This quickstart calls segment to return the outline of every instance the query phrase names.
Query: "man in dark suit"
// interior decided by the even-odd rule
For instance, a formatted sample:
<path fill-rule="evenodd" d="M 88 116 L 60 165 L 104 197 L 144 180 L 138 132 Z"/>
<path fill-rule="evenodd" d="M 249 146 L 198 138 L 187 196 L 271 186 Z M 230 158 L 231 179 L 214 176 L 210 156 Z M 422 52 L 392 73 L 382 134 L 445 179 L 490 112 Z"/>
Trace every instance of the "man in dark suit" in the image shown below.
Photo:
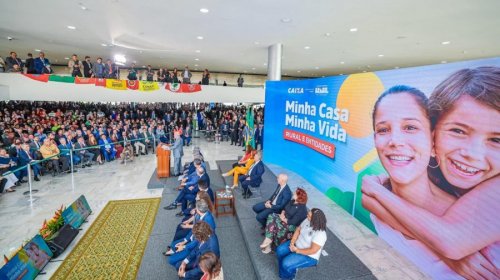
<path fill-rule="evenodd" d="M 197 168 L 196 173 L 191 175 L 185 183 L 181 184 L 182 185 L 178 188 L 182 188 L 174 201 L 171 205 L 164 207 L 164 209 L 168 210 L 172 210 L 177 208 L 178 204 L 182 204 L 182 210 L 185 210 L 187 207 L 187 201 L 194 201 L 196 194 L 198 191 L 198 185 L 201 180 L 204 184 L 208 184 L 209 181 L 208 176 L 205 172 L 204 168 L 200 166 Z"/>
<path fill-rule="evenodd" d="M 247 175 L 240 175 L 238 179 L 241 184 L 243 191 L 243 197 L 246 199 L 253 195 L 249 188 L 250 186 L 255 187 L 259 187 L 262 182 L 262 176 L 265 171 L 264 166 L 261 160 L 262 156 L 261 152 L 257 152 L 254 157 L 255 160 L 253 165 L 251 166 Z"/>
<path fill-rule="evenodd" d="M 41 168 L 39 164 L 33 162 L 35 161 L 33 157 L 30 152 L 30 146 L 27 144 L 23 144 L 21 149 L 18 153 L 19 162 L 19 166 L 24 166 L 30 163 L 32 163 L 31 168 L 33 172 L 35 181 L 40 181 L 39 177 Z M 20 175 L 21 173 L 19 180 L 22 180 L 24 176 L 28 176 L 27 169 L 22 169 Z"/>
<path fill-rule="evenodd" d="M 78 149 L 77 153 L 80 157 L 82 162 L 82 167 L 88 166 L 89 168 L 91 165 L 91 163 L 95 155 L 92 153 L 87 149 L 85 149 L 87 146 L 83 137 L 84 136 L 80 136 L 79 138 L 78 136 L 77 142 L 75 145 L 75 149 Z"/>
<path fill-rule="evenodd" d="M 174 158 L 174 176 L 178 176 L 181 175 L 182 165 L 181 166 L 181 161 L 183 154 L 183 142 L 179 133 L 175 131 L 174 136 L 175 141 L 174 143 L 170 148 L 171 151 L 172 149 L 172 153 Z"/>
<path fill-rule="evenodd" d="M 267 218 L 269 214 L 274 213 L 280 213 L 291 199 L 292 197 L 292 193 L 287 183 L 288 178 L 286 174 L 279 174 L 277 179 L 278 183 L 278 186 L 273 194 L 269 199 L 264 202 L 260 202 L 253 206 L 253 211 L 257 214 L 256 218 L 258 222 L 262 225 L 262 229 L 266 228 L 265 227 Z"/>

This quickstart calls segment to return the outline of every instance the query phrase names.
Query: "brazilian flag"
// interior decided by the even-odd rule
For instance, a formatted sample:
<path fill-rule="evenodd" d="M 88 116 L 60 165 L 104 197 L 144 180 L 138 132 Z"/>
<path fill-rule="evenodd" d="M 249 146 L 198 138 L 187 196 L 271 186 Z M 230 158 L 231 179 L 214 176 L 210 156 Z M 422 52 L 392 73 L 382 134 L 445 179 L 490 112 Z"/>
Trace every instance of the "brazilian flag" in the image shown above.
<path fill-rule="evenodd" d="M 255 150 L 254 131 L 254 117 L 252 105 L 247 107 L 246 120 L 247 128 L 248 128 L 245 133 L 246 133 L 245 137 L 246 141 L 246 146 L 249 145 L 251 145 Z"/>

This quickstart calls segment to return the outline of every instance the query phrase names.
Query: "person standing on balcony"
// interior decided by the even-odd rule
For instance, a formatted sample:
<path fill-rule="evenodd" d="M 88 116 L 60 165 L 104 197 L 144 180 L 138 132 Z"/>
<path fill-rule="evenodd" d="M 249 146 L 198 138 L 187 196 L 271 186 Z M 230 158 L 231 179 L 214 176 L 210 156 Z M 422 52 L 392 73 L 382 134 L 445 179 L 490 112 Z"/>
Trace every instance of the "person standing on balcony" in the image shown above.
<path fill-rule="evenodd" d="M 92 70 L 94 78 L 104 78 L 105 76 L 105 66 L 103 62 L 102 64 L 102 58 L 98 57 L 96 62 L 93 66 L 93 70 Z"/>
<path fill-rule="evenodd" d="M 51 68 L 50 67 L 50 63 L 49 61 L 45 56 L 44 52 L 40 52 L 39 55 L 39 57 L 34 60 L 34 64 L 35 70 L 37 74 L 49 74 L 53 72 Z"/>
<path fill-rule="evenodd" d="M 83 68 L 83 74 L 85 78 L 89 78 L 92 77 L 93 73 L 93 64 L 92 64 L 89 56 L 85 56 L 85 60 L 82 62 Z"/>
<path fill-rule="evenodd" d="M 78 56 L 75 54 L 73 54 L 71 59 L 68 63 L 69 71 L 70 69 L 70 74 L 74 77 L 79 76 L 77 77 L 82 77 L 82 70 L 83 66 L 81 61 L 79 61 Z"/>
<path fill-rule="evenodd" d="M 34 62 L 33 55 L 30 53 L 27 54 L 28 57 L 25 62 L 26 72 L 28 74 L 36 74 Z"/>
<path fill-rule="evenodd" d="M 238 87 L 243 87 L 244 79 L 242 76 L 242 74 L 240 74 L 237 80 L 237 83 Z"/>
<path fill-rule="evenodd" d="M 191 82 L 192 73 L 189 70 L 188 66 L 186 65 L 184 70 L 182 74 L 182 83 L 185 83 L 190 84 Z"/>
<path fill-rule="evenodd" d="M 24 63 L 20 60 L 22 59 L 17 58 L 17 53 L 15 52 L 10 52 L 10 56 L 5 59 L 6 67 L 6 72 L 19 72 L 19 69 L 21 69 L 24 67 Z"/>
<path fill-rule="evenodd" d="M 203 73 L 201 84 L 204 85 L 209 85 L 210 74 L 208 70 L 209 69 L 205 69 Z"/>

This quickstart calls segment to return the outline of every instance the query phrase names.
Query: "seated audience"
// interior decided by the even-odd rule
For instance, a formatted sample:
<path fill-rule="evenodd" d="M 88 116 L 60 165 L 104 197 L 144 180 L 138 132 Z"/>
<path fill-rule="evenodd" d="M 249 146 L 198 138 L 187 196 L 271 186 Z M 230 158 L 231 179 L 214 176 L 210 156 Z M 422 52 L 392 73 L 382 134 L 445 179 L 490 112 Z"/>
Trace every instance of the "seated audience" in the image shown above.
<path fill-rule="evenodd" d="M 287 183 L 288 178 L 286 174 L 279 174 L 277 179 L 278 185 L 275 191 L 269 199 L 264 202 L 260 202 L 253 206 L 253 211 L 257 214 L 256 217 L 257 221 L 261 224 L 263 230 L 265 227 L 267 218 L 269 214 L 276 213 L 281 213 L 281 212 L 292 198 L 292 194 L 289 187 Z"/>
<path fill-rule="evenodd" d="M 34 162 L 36 162 L 31 154 L 30 150 L 30 146 L 27 144 L 23 144 L 22 146 L 21 144 L 22 150 L 18 152 L 19 164 L 19 166 L 25 166 L 31 163 L 31 169 L 33 173 L 35 182 L 36 181 L 40 181 L 39 177 L 41 173 L 40 172 L 41 168 L 39 164 Z M 22 180 L 24 176 L 28 176 L 28 170 L 26 169 L 22 169 L 21 174 L 19 178 L 20 179 Z"/>
<path fill-rule="evenodd" d="M 99 148 L 98 145 L 100 144 L 97 142 L 96 137 L 92 134 L 91 134 L 89 130 L 88 140 L 89 138 L 88 142 L 89 146 L 94 147 L 90 149 L 90 152 L 95 155 L 94 156 L 93 160 L 95 160 L 97 161 L 99 165 L 101 165 L 105 162 L 102 159 L 100 146 Z"/>
<path fill-rule="evenodd" d="M 210 212 L 213 213 L 215 212 L 214 204 L 210 196 L 207 192 L 203 191 L 199 191 L 196 196 L 196 201 L 203 200 L 207 203 Z M 183 222 L 187 220 L 196 214 L 196 209 L 195 205 L 191 205 L 193 206 L 183 211 L 184 219 L 183 217 L 182 221 Z M 182 229 L 181 225 L 183 224 L 181 223 L 178 227 L 176 231 L 178 231 Z"/>
<path fill-rule="evenodd" d="M 101 134 L 99 142 L 100 149 L 102 154 L 103 154 L 106 161 L 107 162 L 111 161 L 115 159 L 116 151 L 114 148 L 114 144 L 111 142 L 110 138 L 106 137 L 106 135 L 105 134 Z"/>
<path fill-rule="evenodd" d="M 135 155 L 137 156 L 142 155 L 146 155 L 147 153 L 146 145 L 139 139 L 141 138 L 136 128 L 134 128 L 131 135 L 130 136 L 131 143 L 135 148 Z"/>
<path fill-rule="evenodd" d="M 234 167 L 229 171 L 221 175 L 224 177 L 233 176 L 233 184 L 232 188 L 234 189 L 238 187 L 238 184 L 239 176 L 248 174 L 248 172 L 253 165 L 255 161 L 255 151 L 252 151 L 249 159 L 246 160 L 244 166 L 238 166 Z"/>
<path fill-rule="evenodd" d="M 203 273 L 203 275 L 200 280 L 222 280 L 224 279 L 223 272 L 220 259 L 212 252 L 205 252 L 201 257 L 199 261 L 199 266 L 201 270 Z"/>
<path fill-rule="evenodd" d="M 182 210 L 186 210 L 188 201 L 193 201 L 198 191 L 198 186 L 199 182 L 203 182 L 203 184 L 209 184 L 209 180 L 204 168 L 200 166 L 197 168 L 196 173 L 192 174 L 185 183 L 181 183 L 181 185 L 177 188 L 181 190 L 180 191 L 177 197 L 172 204 L 164 208 L 167 210 L 172 210 L 177 208 L 178 204 L 182 204 Z"/>
<path fill-rule="evenodd" d="M 291 240 L 282 244 L 277 248 L 276 253 L 279 264 L 279 277 L 285 280 L 290 279 L 294 279 L 297 269 L 313 266 L 317 264 L 320 257 L 322 249 L 327 240 L 326 227 L 326 218 L 323 212 L 319 209 L 313 208 L 308 214 L 306 219 L 297 227 Z"/>
<path fill-rule="evenodd" d="M 60 173 L 69 171 L 69 164 L 66 158 L 64 157 L 59 156 L 60 151 L 56 145 L 54 140 L 49 140 L 51 139 L 46 138 L 43 143 L 43 144 L 40 149 L 40 153 L 41 153 L 44 159 L 50 158 L 50 162 L 52 166 L 52 175 L 55 176 Z M 60 164 L 62 165 L 62 169 L 60 168 Z"/>
<path fill-rule="evenodd" d="M 261 178 L 265 171 L 264 165 L 261 160 L 262 154 L 259 150 L 254 156 L 254 162 L 246 175 L 240 175 L 238 179 L 241 184 L 243 191 L 243 198 L 248 199 L 253 195 L 249 188 L 250 186 L 255 187 L 259 187 L 262 182 L 262 178 Z"/>
<path fill-rule="evenodd" d="M 122 151 L 120 154 L 121 164 L 125 164 L 125 160 L 133 161 L 135 157 L 134 150 L 131 143 L 126 134 L 126 132 L 124 132 L 123 135 L 123 146 Z"/>
<path fill-rule="evenodd" d="M 235 163 L 233 163 L 232 167 L 234 168 L 240 166 L 245 166 L 245 165 L 249 159 L 251 159 L 254 154 L 252 154 L 253 150 L 254 150 L 251 145 L 247 145 L 246 151 L 243 157 Z"/>
<path fill-rule="evenodd" d="M 217 236 L 208 223 L 201 221 L 194 225 L 193 230 L 193 237 L 197 240 L 197 244 L 183 260 L 177 262 L 175 266 L 178 271 L 178 276 L 184 279 L 200 279 L 204 273 L 199 266 L 201 256 L 208 252 L 213 252 L 218 258 L 220 255 L 219 244 Z"/>
<path fill-rule="evenodd" d="M 94 158 L 95 155 L 87 149 L 86 150 L 87 146 L 86 144 L 83 136 L 81 136 L 77 138 L 77 142 L 75 144 L 74 148 L 78 150 L 76 152 L 79 156 L 81 159 L 82 167 L 86 167 L 84 166 L 90 167 L 92 166 L 92 162 Z"/>
<path fill-rule="evenodd" d="M 301 188 L 298 188 L 293 194 L 292 199 L 279 214 L 275 213 L 268 215 L 265 233 L 265 238 L 260 247 L 263 253 L 267 254 L 271 252 L 271 250 L 275 248 L 284 242 L 291 239 L 296 227 L 302 223 L 307 216 L 307 209 L 306 205 L 307 201 L 307 192 Z"/>
<path fill-rule="evenodd" d="M 3 175 L 8 172 L 9 172 L 14 165 L 15 164 L 11 159 L 4 148 L 0 148 L 0 176 L 1 174 L 4 179 L 8 179 L 6 180 L 4 188 L 6 192 L 14 192 L 15 190 L 11 188 L 18 185 L 19 185 L 18 179 L 13 172 L 6 175 Z"/>

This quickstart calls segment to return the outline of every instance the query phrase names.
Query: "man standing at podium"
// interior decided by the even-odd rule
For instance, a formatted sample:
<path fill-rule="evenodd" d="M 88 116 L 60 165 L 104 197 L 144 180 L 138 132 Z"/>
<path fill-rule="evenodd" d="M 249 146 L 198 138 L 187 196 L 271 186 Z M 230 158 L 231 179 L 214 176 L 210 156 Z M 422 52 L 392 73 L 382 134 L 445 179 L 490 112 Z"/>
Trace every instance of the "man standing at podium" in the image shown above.
<path fill-rule="evenodd" d="M 183 141 L 181 138 L 180 134 L 177 132 L 175 132 L 174 135 L 175 142 L 174 143 L 169 149 L 173 151 L 174 163 L 174 176 L 180 176 L 182 168 L 181 163 L 181 159 L 183 155 Z"/>

